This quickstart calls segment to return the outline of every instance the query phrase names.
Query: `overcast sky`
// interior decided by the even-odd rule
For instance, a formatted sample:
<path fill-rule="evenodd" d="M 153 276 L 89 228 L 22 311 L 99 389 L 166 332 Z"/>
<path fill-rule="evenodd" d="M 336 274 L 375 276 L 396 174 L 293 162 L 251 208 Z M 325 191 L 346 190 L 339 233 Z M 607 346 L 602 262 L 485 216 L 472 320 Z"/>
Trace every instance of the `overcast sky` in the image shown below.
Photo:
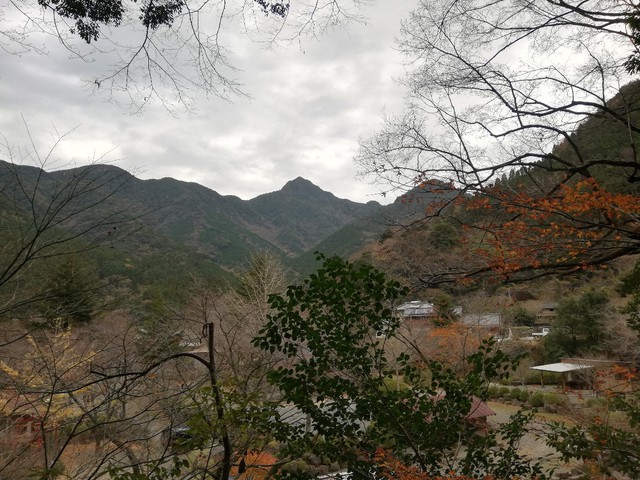
<path fill-rule="evenodd" d="M 238 75 L 249 98 L 239 97 L 229 103 L 214 97 L 196 96 L 197 111 L 190 113 L 182 111 L 175 117 L 155 103 L 136 116 L 130 110 L 106 101 L 104 96 L 89 94 L 82 82 L 93 68 L 100 68 L 99 61 L 89 65 L 73 60 L 57 45 L 51 43 L 47 57 L 31 53 L 19 56 L 0 51 L 2 66 L 0 73 L 0 132 L 14 148 L 29 143 L 22 117 L 41 152 L 46 152 L 56 134 L 73 130 L 57 151 L 57 156 L 46 165 L 50 169 L 79 165 L 106 154 L 106 160 L 144 179 L 168 177 L 199 183 L 220 193 L 248 199 L 263 193 L 278 190 L 289 180 L 302 176 L 339 197 L 364 202 L 371 200 L 384 201 L 375 187 L 356 179 L 352 159 L 358 147 L 358 138 L 372 135 L 379 128 L 382 112 L 393 113 L 402 109 L 403 88 L 395 81 L 403 75 L 402 56 L 395 50 L 394 38 L 399 32 L 400 22 L 415 4 L 415 0 L 379 1 L 361 11 L 367 18 L 366 24 L 352 24 L 345 30 L 336 29 L 318 39 L 302 38 L 300 45 L 267 50 L 245 38 L 237 38 L 229 60 L 243 70 Z"/>

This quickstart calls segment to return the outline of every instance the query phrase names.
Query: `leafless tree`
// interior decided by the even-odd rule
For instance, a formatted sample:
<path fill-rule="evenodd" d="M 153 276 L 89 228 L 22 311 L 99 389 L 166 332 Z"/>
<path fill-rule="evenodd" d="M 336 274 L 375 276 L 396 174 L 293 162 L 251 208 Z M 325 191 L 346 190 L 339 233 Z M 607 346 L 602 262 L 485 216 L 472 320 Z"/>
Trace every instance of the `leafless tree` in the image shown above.
<path fill-rule="evenodd" d="M 122 324 L 103 333 L 92 327 L 68 328 L 54 332 L 41 330 L 4 348 L 0 372 L 2 379 L 0 414 L 4 422 L 3 440 L 4 446 L 0 469 L 3 475 L 12 474 L 19 477 L 52 478 L 63 473 L 74 478 L 99 478 L 110 464 L 125 463 L 138 472 L 143 472 L 142 467 L 149 457 L 158 458 L 166 447 L 156 426 L 170 423 L 163 405 L 172 398 L 172 388 L 161 389 L 163 395 L 153 394 L 153 382 L 142 378 L 131 381 L 125 377 L 113 376 L 106 380 L 93 378 L 89 371 L 95 363 L 109 366 L 105 369 L 111 373 L 132 370 L 138 365 L 133 342 L 135 332 L 130 323 Z"/>
<path fill-rule="evenodd" d="M 154 468 L 167 464 L 176 452 L 172 449 L 174 432 L 188 430 L 177 443 L 182 453 L 193 452 L 191 464 L 183 468 L 183 475 L 200 477 L 227 478 L 232 469 L 241 471 L 248 452 L 264 452 L 272 438 L 265 434 L 264 425 L 280 405 L 266 382 L 267 371 L 278 361 L 277 357 L 252 346 L 251 341 L 262 325 L 268 312 L 266 304 L 271 288 L 275 292 L 284 287 L 284 274 L 276 259 L 266 254 L 256 257 L 242 281 L 242 287 L 239 292 L 214 288 L 196 279 L 187 288 L 186 300 L 167 305 L 157 328 L 143 332 L 144 338 L 137 341 L 139 354 L 126 365 L 112 357 L 93 366 L 92 375 L 85 377 L 85 385 L 109 385 L 127 407 L 127 413 L 109 423 L 128 427 L 126 432 L 118 429 L 119 444 L 107 438 L 105 444 L 114 447 L 108 454 L 103 450 L 90 475 L 98 475 L 108 466 L 116 467 L 121 472 L 151 472 Z M 165 349 L 154 350 L 152 358 L 147 354 L 151 343 L 162 342 L 164 336 L 174 339 Z M 285 457 L 269 467 L 276 469 L 291 460 Z"/>
<path fill-rule="evenodd" d="M 206 334 L 200 347 L 195 350 L 208 359 L 209 381 L 203 395 L 194 395 L 193 400 L 199 412 L 206 412 L 202 418 L 212 438 L 210 448 L 221 445 L 221 455 L 208 456 L 204 463 L 196 467 L 225 479 L 232 467 L 238 468 L 247 451 L 263 451 L 271 440 L 258 428 L 245 428 L 252 419 L 246 414 L 255 406 L 272 402 L 277 405 L 267 381 L 267 372 L 280 361 L 278 357 L 255 348 L 252 344 L 252 340 L 264 324 L 269 313 L 268 298 L 270 294 L 282 291 L 286 286 L 284 269 L 275 257 L 266 253 L 254 255 L 248 270 L 241 276 L 241 287 L 237 290 L 217 291 L 197 281 L 193 288 L 190 302 L 175 312 L 181 317 L 183 326 L 193 334 L 199 330 Z"/>
<path fill-rule="evenodd" d="M 16 434 L 11 428 L 18 427 L 17 442 L 3 451 L 0 476 L 14 474 L 20 478 L 34 472 L 47 478 L 67 463 L 74 478 L 94 478 L 105 473 L 106 461 L 126 457 L 129 465 L 143 462 L 140 445 L 155 449 L 157 432 L 147 426 L 167 417 L 162 405 L 169 393 L 162 398 L 152 396 L 140 401 L 141 394 L 150 390 L 148 378 L 131 381 L 125 377 L 92 378 L 89 372 L 94 362 L 107 366 L 110 373 L 139 369 L 138 355 L 133 347 L 135 332 L 128 323 L 119 330 L 105 334 L 90 330 L 92 326 L 63 328 L 57 323 L 55 299 L 44 272 L 55 260 L 66 260 L 112 244 L 135 230 L 135 205 L 121 205 L 113 200 L 115 193 L 125 186 L 131 175 L 119 169 L 97 164 L 60 172 L 44 171 L 57 163 L 56 148 L 64 138 L 63 134 L 45 154 L 34 144 L 20 148 L 3 139 L 0 162 L 1 245 L 0 252 L 0 318 L 4 325 L 0 348 L 0 356 L 3 360 L 0 376 L 0 415 L 3 425 L 3 440 L 11 443 Z M 102 293 L 111 280 L 94 279 L 90 284 L 77 284 L 83 295 Z M 78 452 L 78 445 L 92 442 L 95 448 L 83 457 L 86 462 L 74 463 L 70 452 Z M 44 304 L 51 315 L 43 319 Z"/>
<path fill-rule="evenodd" d="M 25 312 L 31 314 L 35 306 L 50 299 L 50 292 L 46 284 L 45 266 L 55 260 L 83 254 L 100 247 L 107 247 L 125 237 L 137 228 L 135 221 L 142 213 L 138 210 L 134 215 L 135 205 L 122 205 L 112 201 L 116 192 L 123 188 L 132 176 L 121 169 L 95 164 L 62 172 L 46 172 L 45 168 L 56 163 L 56 148 L 66 135 L 62 135 L 46 153 L 41 153 L 35 144 L 26 147 L 14 146 L 6 138 L 0 146 L 0 203 L 2 210 L 0 225 L 1 244 L 0 249 L 0 317 L 4 319 L 17 317 Z M 104 286 L 102 281 L 83 286 L 87 294 L 93 293 Z"/>
<path fill-rule="evenodd" d="M 97 72 L 86 82 L 97 92 L 105 91 L 111 100 L 139 109 L 155 99 L 171 110 L 176 106 L 192 108 L 192 92 L 197 91 L 227 99 L 243 93 L 236 79 L 231 46 L 238 35 L 245 35 L 268 46 L 281 42 L 287 43 L 302 36 L 315 36 L 336 25 L 359 19 L 358 8 L 368 0 L 282 1 L 248 0 L 200 0 L 196 1 L 174 0 L 131 2 L 120 0 L 71 2 L 66 0 L 8 0 L 0 3 L 0 48 L 10 53 L 21 54 L 30 51 L 45 53 L 52 40 L 68 52 L 72 58 L 85 62 L 101 60 L 100 64 L 113 66 Z"/>
<path fill-rule="evenodd" d="M 65 259 L 117 241 L 135 227 L 136 206 L 110 201 L 131 176 L 121 170 L 97 165 L 51 174 L 43 170 L 54 158 L 54 150 L 41 157 L 33 144 L 27 151 L 5 144 L 6 161 L 0 164 L 3 242 L 0 258 L 0 290 L 3 321 L 11 327 L 3 330 L 0 372 L 0 422 L 3 428 L 2 440 L 13 437 L 12 429 L 28 421 L 34 428 L 4 451 L 0 460 L 0 476 L 35 474 L 47 479 L 61 472 L 79 479 L 103 478 L 109 468 L 120 468 L 135 474 L 147 474 L 171 462 L 174 427 L 184 428 L 192 420 L 199 439 L 193 442 L 199 453 L 191 472 L 228 475 L 231 466 L 240 464 L 244 451 L 263 447 L 269 441 L 257 431 L 246 430 L 246 405 L 261 397 L 271 359 L 250 345 L 268 310 L 264 307 L 269 293 L 282 287 L 284 277 L 273 258 L 265 256 L 244 280 L 242 293 L 220 293 L 202 286 L 189 291 L 190 301 L 167 313 L 175 317 L 160 334 L 178 339 L 172 350 L 154 352 L 159 355 L 150 359 L 150 341 L 159 341 L 144 335 L 136 320 L 129 317 L 116 323 L 101 316 L 84 325 L 65 325 L 40 321 L 35 306 L 44 301 L 54 313 L 46 281 L 41 281 L 43 264 L 57 258 Z M 202 336 L 203 327 L 211 345 L 204 354 L 192 351 L 195 347 L 183 341 L 196 339 L 183 334 L 191 330 Z M 35 159 L 35 167 L 18 165 Z M 28 323 L 14 320 L 21 315 Z M 97 291 L 101 285 L 87 285 Z"/>
<path fill-rule="evenodd" d="M 441 0 L 434 2 L 421 1 L 403 26 L 399 45 L 408 58 L 408 71 L 405 82 L 410 93 L 405 114 L 387 119 L 378 135 L 362 143 L 356 160 L 363 175 L 373 177 L 391 191 L 438 182 L 459 198 L 484 197 L 496 211 L 480 234 L 484 238 L 496 231 L 491 226 L 522 218 L 523 198 L 561 198 L 563 187 L 599 175 L 632 185 L 640 180 L 637 150 L 638 117 L 637 86 L 622 87 L 634 78 L 634 63 L 638 50 L 633 22 L 638 13 L 637 5 L 630 2 L 565 2 L 500 0 L 495 2 Z M 605 229 L 608 236 L 593 243 L 587 263 L 598 264 L 639 249 L 637 234 L 638 210 L 627 205 L 608 216 L 600 211 L 580 216 L 559 202 L 545 210 L 538 204 L 529 204 L 560 223 L 564 222 L 582 230 Z M 596 117 L 620 130 L 626 146 L 614 156 L 592 155 L 585 143 L 576 141 L 575 132 L 585 119 Z M 561 263 L 559 255 L 548 265 L 538 259 L 518 268 L 535 270 L 572 271 L 584 264 L 584 258 L 571 258 Z M 426 282 L 450 281 L 454 276 L 469 275 L 471 269 L 456 266 L 445 279 L 430 275 Z M 488 273 L 494 266 L 474 266 L 475 273 Z M 441 205 L 430 213 L 441 214 L 446 206 Z M 633 196 L 636 191 L 630 186 L 623 190 Z M 450 196 L 444 200 L 447 205 L 457 201 Z M 515 174 L 522 181 L 508 183 Z"/>

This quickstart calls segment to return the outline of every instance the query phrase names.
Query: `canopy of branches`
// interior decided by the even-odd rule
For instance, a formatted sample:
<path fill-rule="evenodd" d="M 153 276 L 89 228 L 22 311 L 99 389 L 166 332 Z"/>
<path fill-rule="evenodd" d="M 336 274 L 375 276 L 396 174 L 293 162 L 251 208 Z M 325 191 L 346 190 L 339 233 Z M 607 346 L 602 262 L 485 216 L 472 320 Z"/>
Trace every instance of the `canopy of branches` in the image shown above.
<path fill-rule="evenodd" d="M 444 273 L 424 277 L 426 284 L 490 274 L 513 280 L 553 272 L 571 272 L 587 266 L 605 263 L 613 258 L 640 251 L 637 233 L 639 162 L 636 148 L 640 123 L 637 82 L 629 84 L 636 64 L 637 46 L 634 24 L 638 6 L 625 2 L 522 2 L 507 0 L 494 2 L 441 0 L 436 2 L 421 1 L 403 28 L 400 45 L 411 62 L 405 82 L 411 91 L 405 114 L 387 119 L 378 135 L 363 143 L 356 161 L 365 175 L 371 175 L 391 189 L 420 187 L 436 181 L 448 183 L 458 196 L 431 209 L 426 215 L 449 215 L 471 228 L 463 240 L 473 254 L 458 264 L 450 264 Z"/>
<path fill-rule="evenodd" d="M 237 81 L 235 66 L 230 59 L 230 46 L 238 35 L 246 35 L 258 44 L 271 46 L 279 42 L 287 43 L 302 36 L 317 36 L 329 27 L 356 19 L 358 9 L 366 0 L 332 0 L 324 2 L 296 2 L 292 6 L 288 0 L 258 0 L 221 2 L 174 0 L 145 0 L 130 2 L 122 0 L 23 0 L 0 5 L 0 48 L 9 53 L 20 55 L 30 51 L 42 54 L 61 46 L 69 52 L 71 58 L 93 64 L 95 69 L 86 80 L 95 91 L 104 92 L 109 99 L 139 109 L 155 99 L 171 110 L 177 106 L 192 108 L 193 91 L 226 98 L 244 94 Z"/>

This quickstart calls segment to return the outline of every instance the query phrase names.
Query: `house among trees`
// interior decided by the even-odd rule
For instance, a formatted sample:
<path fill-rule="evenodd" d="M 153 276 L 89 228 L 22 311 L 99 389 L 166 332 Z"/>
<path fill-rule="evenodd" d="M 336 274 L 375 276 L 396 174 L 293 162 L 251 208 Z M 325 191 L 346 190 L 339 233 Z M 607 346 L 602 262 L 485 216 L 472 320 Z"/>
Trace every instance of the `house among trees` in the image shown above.
<path fill-rule="evenodd" d="M 466 415 L 464 421 L 471 427 L 480 431 L 488 428 L 487 420 L 489 416 L 497 415 L 486 403 L 476 396 L 471 396 L 471 405 L 469 411 Z M 434 397 L 436 401 L 442 400 L 446 397 L 446 393 L 443 392 Z"/>
<path fill-rule="evenodd" d="M 5 398 L 0 396 L 0 451 L 6 448 L 14 449 L 19 446 L 31 444 L 37 446 L 42 445 L 42 422 L 32 399 L 26 396 L 15 393 Z"/>
<path fill-rule="evenodd" d="M 415 300 L 413 301 L 407 302 L 397 307 L 396 311 L 402 318 L 406 326 L 411 329 L 417 327 L 422 327 L 427 326 L 442 313 L 434 303 L 426 301 Z M 458 317 L 462 316 L 462 307 L 458 306 L 454 306 L 449 309 L 452 315 Z"/>
<path fill-rule="evenodd" d="M 459 327 L 454 330 L 460 332 L 473 330 L 482 338 L 489 336 L 500 336 L 503 332 L 504 323 L 502 314 L 498 313 L 462 314 L 462 307 L 458 306 L 449 308 L 449 321 L 442 317 L 442 313 L 435 304 L 423 301 L 412 301 L 400 305 L 396 310 L 404 321 L 404 326 L 414 334 L 432 334 L 436 331 L 440 332 L 441 328 L 455 324 Z"/>
<path fill-rule="evenodd" d="M 432 321 L 435 317 L 435 305 L 426 301 L 413 301 L 402 304 L 396 308 L 396 312 L 400 317 L 402 321 L 402 326 L 406 334 L 414 338 L 415 340 L 422 339 L 432 330 L 433 326 Z"/>
<path fill-rule="evenodd" d="M 483 314 L 466 314 L 462 316 L 462 323 L 466 328 L 474 331 L 482 337 L 492 336 L 496 338 L 502 338 L 511 334 L 503 329 L 503 321 L 502 314 L 498 313 L 485 313 Z"/>
<path fill-rule="evenodd" d="M 465 326 L 472 328 L 481 328 L 489 330 L 499 330 L 503 325 L 503 321 L 502 314 L 498 313 L 484 313 L 482 314 L 466 314 L 462 316 L 462 321 Z"/>
<path fill-rule="evenodd" d="M 435 316 L 435 305 L 429 302 L 416 300 L 405 303 L 397 307 L 396 310 L 401 317 L 407 321 L 413 322 L 414 321 L 423 321 Z"/>
<path fill-rule="evenodd" d="M 471 408 L 466 417 L 466 421 L 472 426 L 480 430 L 488 428 L 487 420 L 489 416 L 497 415 L 486 403 L 476 396 L 473 396 Z"/>

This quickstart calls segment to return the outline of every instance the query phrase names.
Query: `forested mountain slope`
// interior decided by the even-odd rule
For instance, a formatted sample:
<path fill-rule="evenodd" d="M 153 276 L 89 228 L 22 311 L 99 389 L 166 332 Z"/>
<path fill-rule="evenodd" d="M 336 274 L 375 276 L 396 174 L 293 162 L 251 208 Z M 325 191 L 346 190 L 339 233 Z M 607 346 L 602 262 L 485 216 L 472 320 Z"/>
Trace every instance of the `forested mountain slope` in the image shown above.
<path fill-rule="evenodd" d="M 606 109 L 595 110 L 576 125 L 538 162 L 526 167 L 505 169 L 500 177 L 480 191 L 465 192 L 432 219 L 426 215 L 410 229 L 396 228 L 387 233 L 386 241 L 379 245 L 371 244 L 367 250 L 376 260 L 395 273 L 432 286 L 459 284 L 460 280 L 468 286 L 480 280 L 490 278 L 497 282 L 523 282 L 536 277 L 559 274 L 569 275 L 592 267 L 597 269 L 615 259 L 638 253 L 640 233 L 638 220 L 640 173 L 637 169 L 637 147 L 640 136 L 637 126 L 640 122 L 640 82 L 636 81 L 625 86 L 606 103 Z"/>
<path fill-rule="evenodd" d="M 224 196 L 200 185 L 167 178 L 156 180 L 141 180 L 116 166 L 100 165 L 50 172 L 28 166 L 0 163 L 0 200 L 6 225 L 10 216 L 26 230 L 53 218 L 55 224 L 46 224 L 59 232 L 69 232 L 75 241 L 96 244 L 101 248 L 92 248 L 92 254 L 100 259 L 98 269 L 108 273 L 121 270 L 123 265 L 138 272 L 138 281 L 146 284 L 162 277 L 181 276 L 187 273 L 223 276 L 225 271 L 231 274 L 245 267 L 252 254 L 262 251 L 270 252 L 285 260 L 304 254 L 351 222 L 363 222 L 382 208 L 376 201 L 363 204 L 338 198 L 302 178 L 290 181 L 279 191 L 268 193 L 247 201 L 234 196 Z M 4 229 L 9 243 L 17 239 L 9 239 L 17 230 Z"/>

